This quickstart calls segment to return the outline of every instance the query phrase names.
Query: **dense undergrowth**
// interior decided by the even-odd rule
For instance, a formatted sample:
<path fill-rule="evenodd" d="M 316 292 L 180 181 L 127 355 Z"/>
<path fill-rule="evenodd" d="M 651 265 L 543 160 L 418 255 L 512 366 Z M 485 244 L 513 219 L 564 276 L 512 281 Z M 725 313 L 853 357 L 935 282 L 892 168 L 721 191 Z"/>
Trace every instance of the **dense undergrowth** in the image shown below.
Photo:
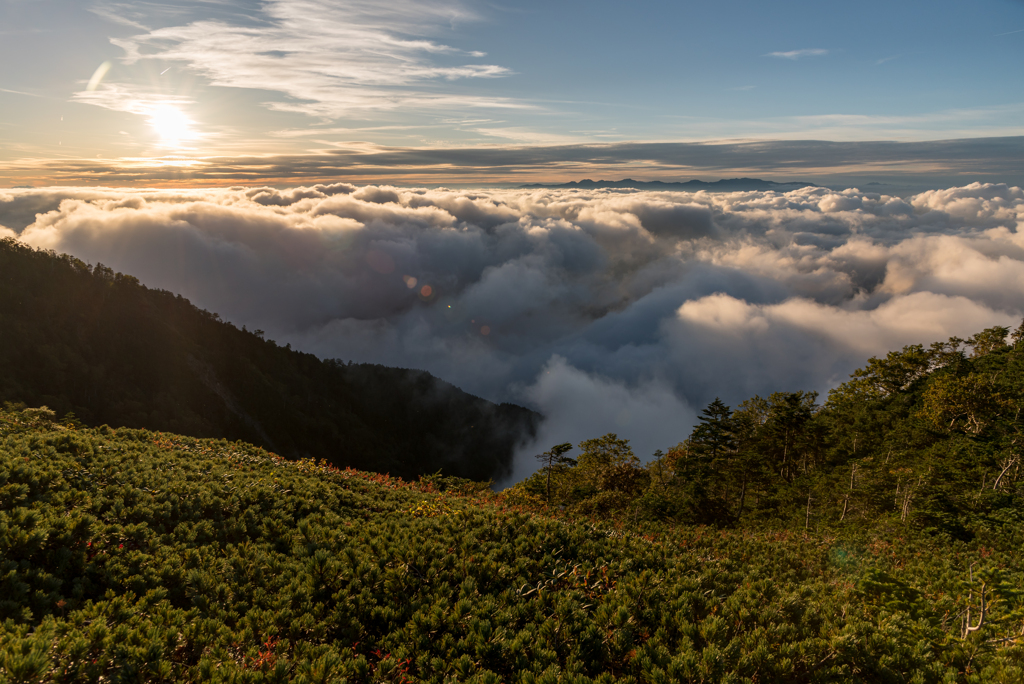
<path fill-rule="evenodd" d="M 56 421 L 46 410 L 8 406 L 0 421 L 0 677 L 10 682 L 279 681 L 324 682 L 669 682 L 1020 682 L 1024 678 L 1021 525 L 977 525 L 970 540 L 920 531 L 888 519 L 844 531 L 788 529 L 782 525 L 728 529 L 601 514 L 601 520 L 536 502 L 517 491 L 499 495 L 468 481 L 434 476 L 411 482 L 307 461 L 290 462 L 245 443 L 196 439 L 136 429 L 88 428 Z"/>

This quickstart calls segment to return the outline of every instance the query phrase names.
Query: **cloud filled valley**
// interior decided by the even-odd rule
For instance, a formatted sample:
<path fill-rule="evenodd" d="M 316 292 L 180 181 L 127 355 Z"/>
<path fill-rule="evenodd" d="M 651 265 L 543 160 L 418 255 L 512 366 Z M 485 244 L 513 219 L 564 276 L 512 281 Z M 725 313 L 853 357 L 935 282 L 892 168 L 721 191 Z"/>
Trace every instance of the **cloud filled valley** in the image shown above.
<path fill-rule="evenodd" d="M 1021 321 L 1024 298 L 1024 190 L 995 184 L 975 184 L 901 198 L 852 190 L 806 189 L 790 192 L 703 193 L 554 190 L 434 190 L 338 184 L 289 189 L 155 190 L 61 188 L 0 191 L 0 234 L 133 274 L 147 285 L 180 293 L 202 308 L 323 357 L 425 369 L 481 397 L 527 405 L 549 417 L 538 438 L 523 454 L 613 431 L 631 440 L 641 458 L 686 438 L 698 410 L 717 396 L 732 405 L 756 393 L 803 389 L 827 392 L 873 354 Z M 517 478 L 535 468 L 532 459 L 522 459 Z"/>

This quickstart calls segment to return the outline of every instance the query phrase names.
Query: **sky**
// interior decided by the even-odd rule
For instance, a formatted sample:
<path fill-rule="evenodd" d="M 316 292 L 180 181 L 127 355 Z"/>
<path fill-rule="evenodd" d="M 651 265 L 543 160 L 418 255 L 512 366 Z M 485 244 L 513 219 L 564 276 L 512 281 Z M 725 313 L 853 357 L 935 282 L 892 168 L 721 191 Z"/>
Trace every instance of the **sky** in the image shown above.
<path fill-rule="evenodd" d="M 699 411 L 718 396 L 730 405 L 776 391 L 830 391 L 875 354 L 1022 322 L 1024 300 L 1024 0 L 812 2 L 474 2 L 334 0 L 171 0 L 163 2 L 0 0 L 0 220 L 0 236 L 110 266 L 278 341 L 325 358 L 424 369 L 481 397 L 529 406 L 546 416 L 535 442 L 521 445 L 511 483 L 538 466 L 531 456 L 554 445 L 617 432 L 645 459 L 686 439 Z M 592 178 L 679 181 L 739 177 L 814 183 L 792 192 L 668 192 L 520 187 Z"/>
<path fill-rule="evenodd" d="M 895 193 L 977 181 L 1021 183 L 1024 116 L 1024 0 L 827 3 L 803 1 L 641 2 L 578 1 L 456 2 L 432 0 L 178 0 L 143 2 L 104 0 L 0 0 L 0 55 L 8 67 L 0 79 L 0 185 L 222 186 L 237 183 L 289 186 L 342 179 L 351 182 L 467 186 L 575 180 L 585 177 L 679 180 L 749 176 L 847 186 L 886 182 Z"/>

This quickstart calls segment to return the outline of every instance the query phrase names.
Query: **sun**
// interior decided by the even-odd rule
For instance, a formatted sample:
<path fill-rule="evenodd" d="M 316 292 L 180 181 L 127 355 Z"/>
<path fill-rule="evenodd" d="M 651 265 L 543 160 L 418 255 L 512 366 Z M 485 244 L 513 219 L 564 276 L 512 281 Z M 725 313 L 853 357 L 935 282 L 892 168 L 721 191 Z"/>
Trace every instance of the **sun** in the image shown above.
<path fill-rule="evenodd" d="M 193 122 L 179 109 L 172 105 L 163 104 L 155 107 L 152 111 L 149 119 L 149 123 L 157 133 L 164 145 L 172 147 L 180 147 L 182 143 L 194 137 L 192 126 Z"/>

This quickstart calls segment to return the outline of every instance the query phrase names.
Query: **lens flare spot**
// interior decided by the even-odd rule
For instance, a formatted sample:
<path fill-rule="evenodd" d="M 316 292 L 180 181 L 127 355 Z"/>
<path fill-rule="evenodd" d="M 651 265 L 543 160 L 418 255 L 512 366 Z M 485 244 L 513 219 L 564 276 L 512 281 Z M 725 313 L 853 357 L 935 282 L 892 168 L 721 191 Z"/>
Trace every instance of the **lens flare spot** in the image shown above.
<path fill-rule="evenodd" d="M 407 276 L 403 276 L 403 280 L 409 289 L 415 289 L 418 280 L 414 277 L 406 275 Z"/>
<path fill-rule="evenodd" d="M 429 298 L 433 293 L 433 288 L 429 285 L 424 285 L 420 290 L 420 295 L 424 298 Z"/>
<path fill-rule="evenodd" d="M 485 325 L 480 328 L 480 333 L 485 336 L 489 335 L 491 331 L 490 327 L 486 325 Z"/>
<path fill-rule="evenodd" d="M 105 61 L 96 69 L 87 86 L 87 91 L 91 92 L 96 90 L 113 65 L 110 61 Z"/>

